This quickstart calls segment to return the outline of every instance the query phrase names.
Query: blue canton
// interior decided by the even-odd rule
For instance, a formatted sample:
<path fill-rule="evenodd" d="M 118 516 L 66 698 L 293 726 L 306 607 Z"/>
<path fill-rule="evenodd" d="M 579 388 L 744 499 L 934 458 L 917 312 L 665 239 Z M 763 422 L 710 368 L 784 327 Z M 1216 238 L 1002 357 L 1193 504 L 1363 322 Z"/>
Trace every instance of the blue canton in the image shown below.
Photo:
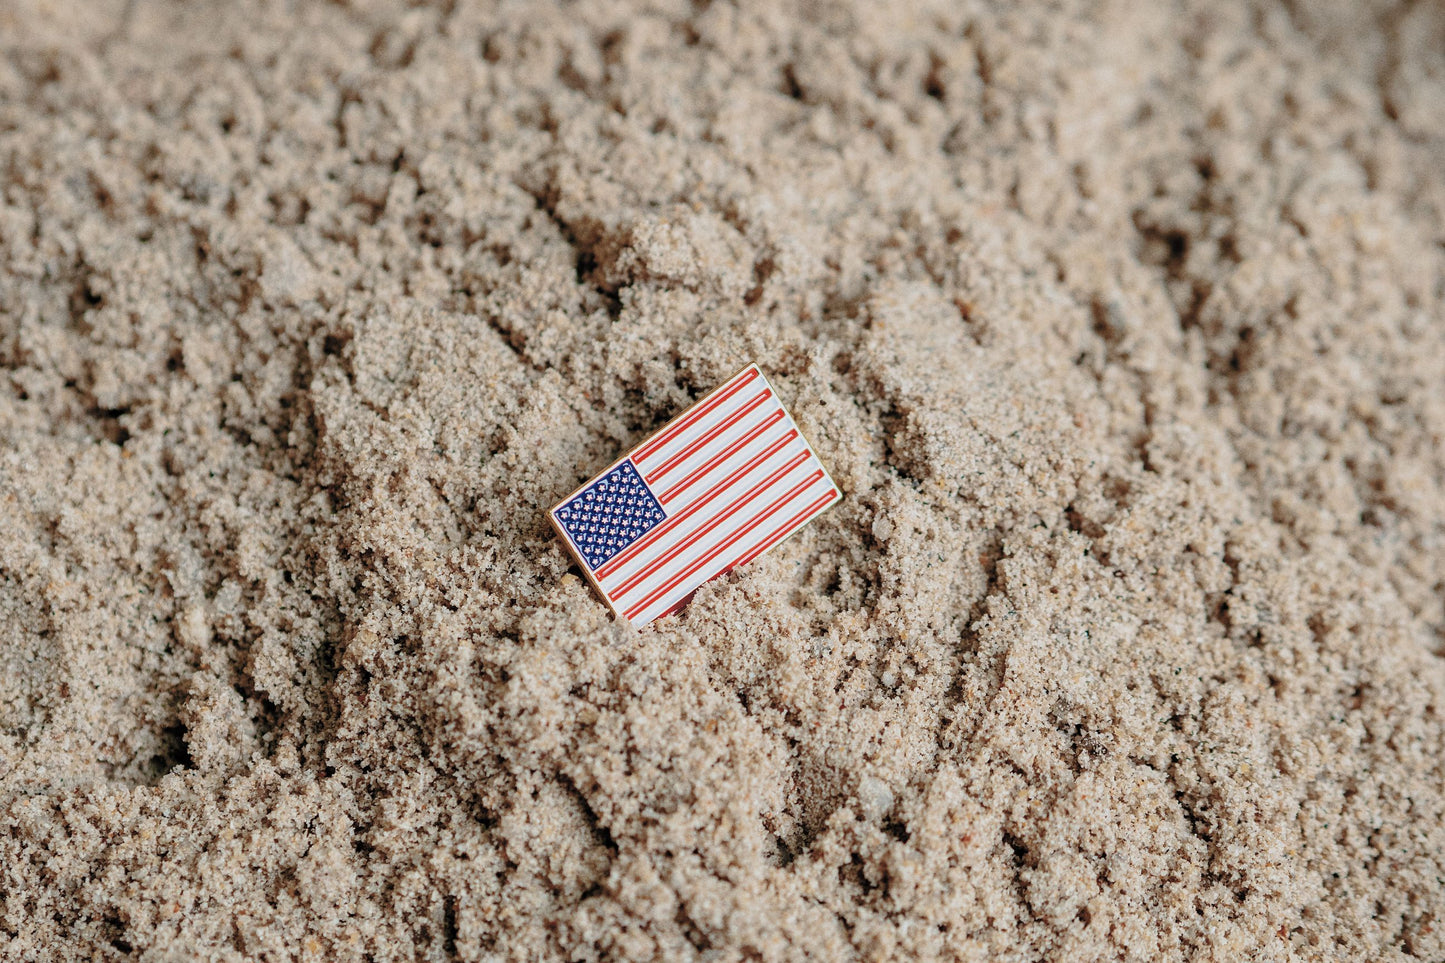
<path fill-rule="evenodd" d="M 582 554 L 589 568 L 594 571 L 665 519 L 665 513 L 630 461 L 624 461 L 555 512 L 557 519 Z"/>

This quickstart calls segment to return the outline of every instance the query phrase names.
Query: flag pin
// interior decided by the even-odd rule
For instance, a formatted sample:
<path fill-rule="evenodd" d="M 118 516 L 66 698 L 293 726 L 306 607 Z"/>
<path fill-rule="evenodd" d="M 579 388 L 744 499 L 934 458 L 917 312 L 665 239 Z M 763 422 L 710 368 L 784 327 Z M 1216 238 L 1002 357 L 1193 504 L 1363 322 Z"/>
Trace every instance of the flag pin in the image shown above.
<path fill-rule="evenodd" d="M 840 492 L 757 365 L 751 364 L 694 404 L 550 510 L 548 517 L 590 581 L 614 613 L 638 627 L 681 609 L 701 584 L 725 574 L 768 551 L 840 499 Z"/>

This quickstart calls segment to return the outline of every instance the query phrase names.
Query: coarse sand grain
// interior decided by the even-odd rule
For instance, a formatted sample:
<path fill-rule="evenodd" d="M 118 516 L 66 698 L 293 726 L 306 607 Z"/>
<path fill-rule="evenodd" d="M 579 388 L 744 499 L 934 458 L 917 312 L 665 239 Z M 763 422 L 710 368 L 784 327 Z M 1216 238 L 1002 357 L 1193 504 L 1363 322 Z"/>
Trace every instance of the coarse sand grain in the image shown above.
<path fill-rule="evenodd" d="M 837 2 L 205 2 L 9 0 L 0 19 L 0 960 L 1445 960 L 1445 2 Z M 612 620 L 550 533 L 545 507 L 750 360 L 760 362 L 844 490 L 843 502 L 769 556 L 705 588 L 684 612 L 638 632 Z"/>

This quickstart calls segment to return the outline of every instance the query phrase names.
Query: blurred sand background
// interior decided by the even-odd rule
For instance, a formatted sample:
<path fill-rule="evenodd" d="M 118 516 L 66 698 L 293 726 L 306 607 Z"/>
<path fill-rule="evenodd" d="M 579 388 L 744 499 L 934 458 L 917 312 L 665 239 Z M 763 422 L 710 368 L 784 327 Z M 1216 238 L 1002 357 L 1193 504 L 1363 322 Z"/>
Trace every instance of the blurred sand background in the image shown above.
<path fill-rule="evenodd" d="M 1445 5 L 1438 2 L 706 3 L 80 3 L 15 0 L 0 17 L 0 959 L 291 960 L 1365 960 L 1445 960 Z M 611 621 L 550 532 L 543 509 L 738 367 L 760 360 L 845 491 L 845 501 L 769 557 L 702 592 L 682 615 L 637 632 Z"/>

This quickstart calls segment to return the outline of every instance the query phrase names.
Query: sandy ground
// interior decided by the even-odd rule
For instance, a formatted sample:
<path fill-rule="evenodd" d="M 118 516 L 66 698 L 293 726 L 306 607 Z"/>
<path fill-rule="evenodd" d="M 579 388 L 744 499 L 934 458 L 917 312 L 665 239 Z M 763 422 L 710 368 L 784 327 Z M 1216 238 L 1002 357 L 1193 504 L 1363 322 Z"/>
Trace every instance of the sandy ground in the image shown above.
<path fill-rule="evenodd" d="M 1445 960 L 1445 3 L 1309 3 L 712 3 L 176 4 L 15 0 L 0 11 L 0 959 Z M 551 535 L 543 509 L 729 373 L 759 360 L 843 487 L 844 502 L 768 558 L 703 591 L 683 614 L 638 632 L 613 622 Z"/>

